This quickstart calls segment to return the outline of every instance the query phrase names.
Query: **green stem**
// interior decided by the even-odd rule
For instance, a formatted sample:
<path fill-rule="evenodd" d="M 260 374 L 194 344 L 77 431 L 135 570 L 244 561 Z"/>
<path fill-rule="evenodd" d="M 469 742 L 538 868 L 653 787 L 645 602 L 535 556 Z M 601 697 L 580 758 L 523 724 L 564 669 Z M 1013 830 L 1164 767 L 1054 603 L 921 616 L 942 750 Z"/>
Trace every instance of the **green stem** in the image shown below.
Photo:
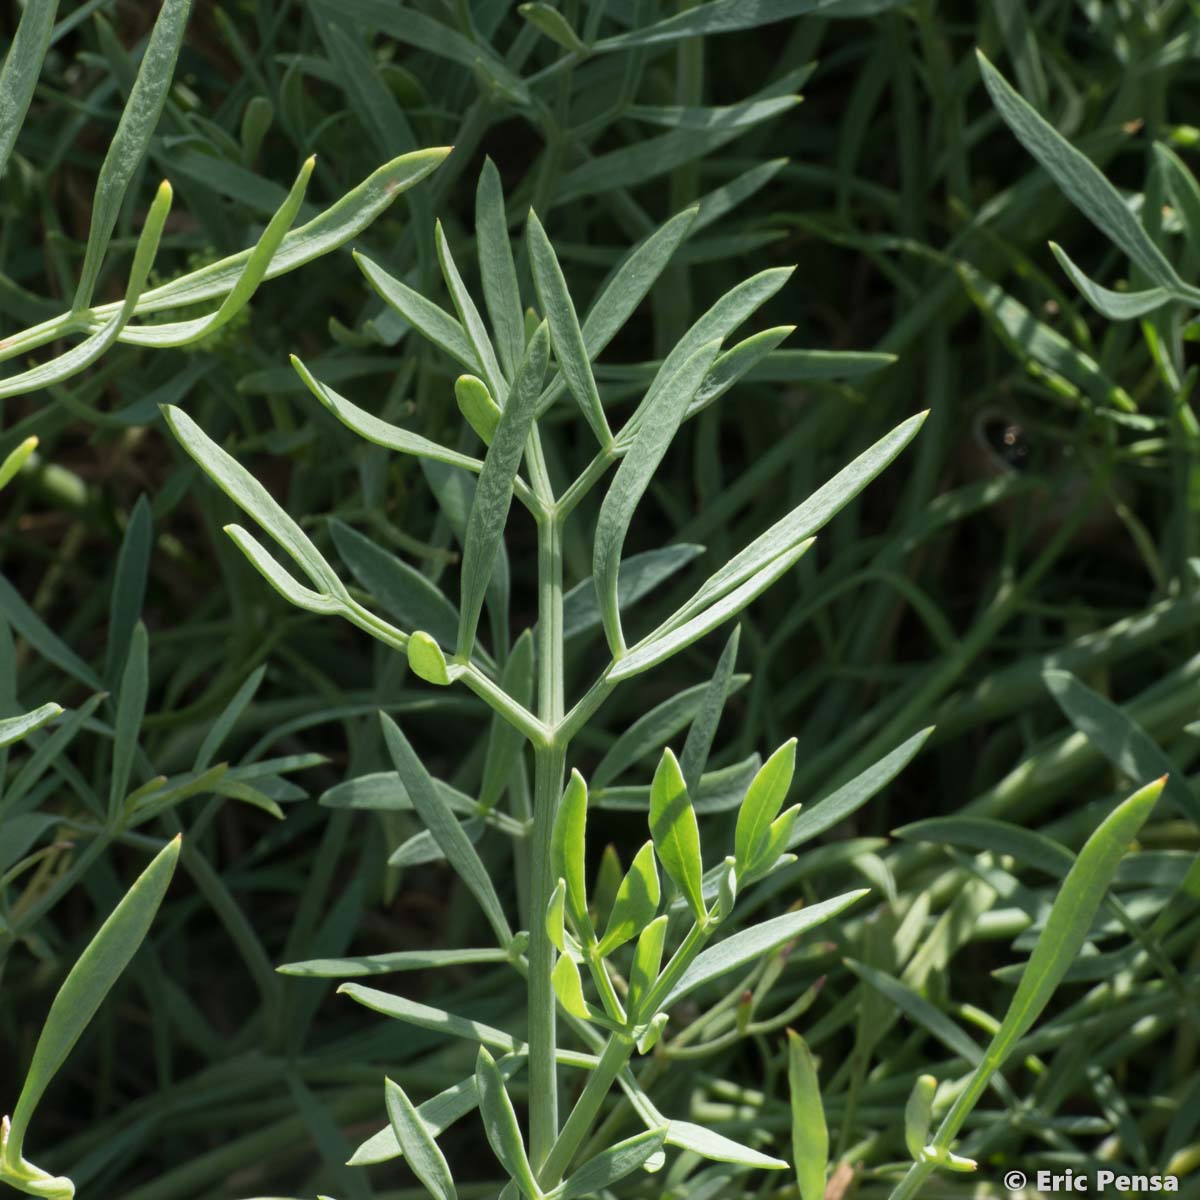
<path fill-rule="evenodd" d="M 618 1075 L 630 1058 L 634 1047 L 632 1039 L 625 1035 L 615 1034 L 609 1040 L 596 1067 L 590 1074 L 584 1089 L 573 1109 L 539 1175 L 539 1181 L 544 1188 L 549 1189 L 557 1185 L 588 1133 Z"/>
<path fill-rule="evenodd" d="M 545 928 L 544 917 L 555 882 L 552 877 L 551 846 L 554 820 L 563 789 L 567 740 L 556 735 L 534 744 L 534 812 L 531 844 L 532 864 L 530 893 L 528 1015 L 529 1032 L 530 1154 L 535 1172 L 546 1162 L 558 1134 L 558 1094 L 556 1062 L 556 999 L 551 980 L 555 952 Z M 539 719 L 545 730 L 554 729 L 562 718 L 564 704 L 562 588 L 563 573 L 561 524 L 556 515 L 550 515 L 538 525 L 539 615 L 537 637 Z"/>

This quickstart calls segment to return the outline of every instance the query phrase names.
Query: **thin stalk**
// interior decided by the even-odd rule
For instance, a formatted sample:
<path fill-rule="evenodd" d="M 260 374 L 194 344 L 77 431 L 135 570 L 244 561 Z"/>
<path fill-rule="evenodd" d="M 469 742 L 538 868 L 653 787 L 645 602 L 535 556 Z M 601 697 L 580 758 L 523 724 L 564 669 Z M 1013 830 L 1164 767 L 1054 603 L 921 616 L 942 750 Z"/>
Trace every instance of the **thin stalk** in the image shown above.
<path fill-rule="evenodd" d="M 610 1037 L 597 1066 L 590 1074 L 582 1092 L 539 1174 L 539 1183 L 548 1190 L 558 1184 L 590 1129 L 617 1077 L 628 1061 L 634 1048 L 634 1041 L 626 1035 L 615 1034 Z"/>

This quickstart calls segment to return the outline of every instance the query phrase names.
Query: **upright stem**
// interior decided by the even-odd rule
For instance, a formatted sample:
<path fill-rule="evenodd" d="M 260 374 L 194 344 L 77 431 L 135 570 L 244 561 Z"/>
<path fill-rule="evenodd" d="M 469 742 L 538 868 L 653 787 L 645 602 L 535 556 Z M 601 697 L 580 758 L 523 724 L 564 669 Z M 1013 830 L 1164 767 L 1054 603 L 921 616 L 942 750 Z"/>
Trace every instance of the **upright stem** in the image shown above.
<path fill-rule="evenodd" d="M 556 1001 L 551 979 L 555 952 L 546 931 L 544 917 L 554 885 L 551 866 L 551 843 L 554 819 L 563 788 L 567 741 L 554 734 L 547 745 L 535 745 L 534 808 L 531 847 L 532 857 L 528 995 L 530 1115 L 530 1156 L 535 1172 L 543 1166 L 558 1135 L 558 1095 L 556 1061 Z M 539 719 L 552 730 L 563 717 L 564 699 L 562 619 L 562 557 L 560 517 L 551 510 L 538 525 L 539 620 L 537 653 Z"/>

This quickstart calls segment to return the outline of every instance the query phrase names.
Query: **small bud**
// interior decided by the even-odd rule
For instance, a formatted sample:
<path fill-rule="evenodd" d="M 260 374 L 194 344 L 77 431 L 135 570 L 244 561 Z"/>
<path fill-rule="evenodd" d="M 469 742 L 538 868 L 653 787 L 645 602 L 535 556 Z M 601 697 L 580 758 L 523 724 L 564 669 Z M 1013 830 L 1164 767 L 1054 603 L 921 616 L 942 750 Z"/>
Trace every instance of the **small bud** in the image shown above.
<path fill-rule="evenodd" d="M 501 411 L 483 381 L 474 376 L 465 374 L 456 379 L 455 394 L 460 411 L 471 427 L 486 445 L 490 446 L 501 417 Z"/>
<path fill-rule="evenodd" d="M 428 633 L 417 631 L 410 636 L 407 647 L 408 664 L 416 675 L 427 682 L 443 686 L 450 683 L 449 673 L 444 655 L 437 643 Z"/>

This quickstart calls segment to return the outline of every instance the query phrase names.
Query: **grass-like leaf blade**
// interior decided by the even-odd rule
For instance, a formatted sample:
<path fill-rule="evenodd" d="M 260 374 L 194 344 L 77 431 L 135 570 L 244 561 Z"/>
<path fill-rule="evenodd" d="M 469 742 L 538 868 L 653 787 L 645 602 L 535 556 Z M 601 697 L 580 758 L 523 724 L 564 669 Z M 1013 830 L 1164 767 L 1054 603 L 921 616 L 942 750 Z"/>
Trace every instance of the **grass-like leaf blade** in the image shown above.
<path fill-rule="evenodd" d="M 43 1093 L 145 937 L 172 878 L 180 852 L 181 840 L 178 836 L 162 848 L 122 898 L 70 970 L 51 1005 L 14 1110 L 6 1151 L 6 1161 L 19 1165 L 24 1138 L 34 1112 Z"/>

